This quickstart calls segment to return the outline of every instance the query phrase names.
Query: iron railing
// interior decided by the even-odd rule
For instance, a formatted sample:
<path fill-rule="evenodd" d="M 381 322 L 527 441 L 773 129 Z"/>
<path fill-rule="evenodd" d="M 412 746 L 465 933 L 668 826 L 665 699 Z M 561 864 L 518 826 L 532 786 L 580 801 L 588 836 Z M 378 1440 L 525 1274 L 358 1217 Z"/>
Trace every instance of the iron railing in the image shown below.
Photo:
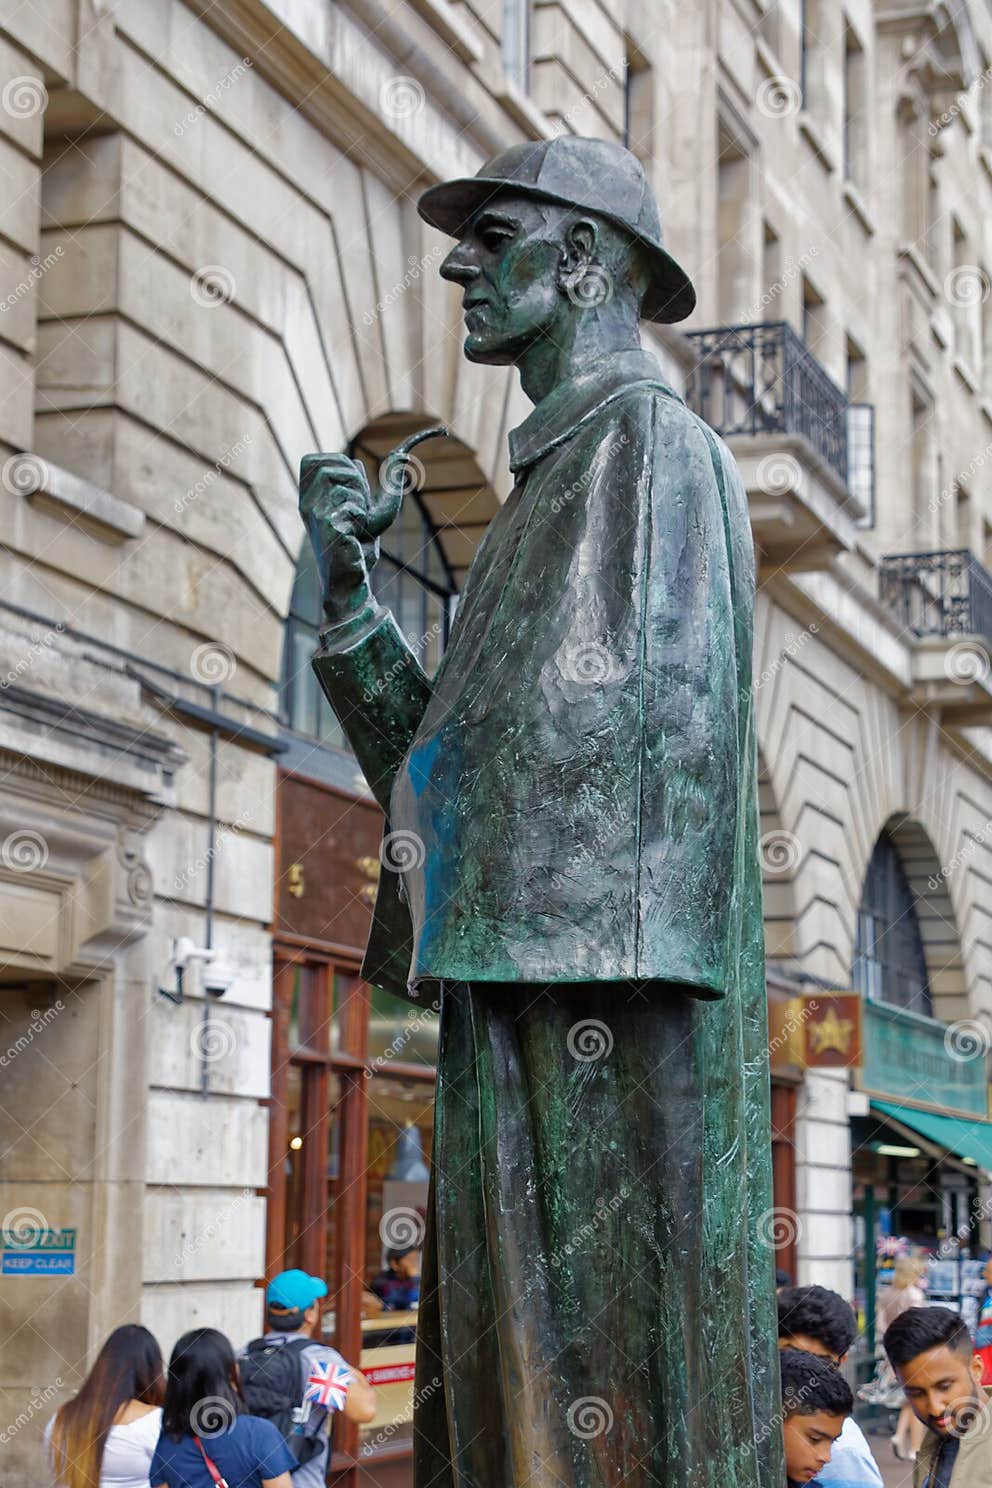
<path fill-rule="evenodd" d="M 978 635 L 992 641 L 992 575 L 969 550 L 947 550 L 926 553 L 890 555 L 882 558 L 880 565 L 880 599 L 895 615 L 901 625 L 917 636 Z"/>
<path fill-rule="evenodd" d="M 724 437 L 740 434 L 788 433 L 804 436 L 832 470 L 848 484 L 848 399 L 787 322 L 772 322 L 687 332 L 697 357 L 687 381 L 686 402 Z"/>

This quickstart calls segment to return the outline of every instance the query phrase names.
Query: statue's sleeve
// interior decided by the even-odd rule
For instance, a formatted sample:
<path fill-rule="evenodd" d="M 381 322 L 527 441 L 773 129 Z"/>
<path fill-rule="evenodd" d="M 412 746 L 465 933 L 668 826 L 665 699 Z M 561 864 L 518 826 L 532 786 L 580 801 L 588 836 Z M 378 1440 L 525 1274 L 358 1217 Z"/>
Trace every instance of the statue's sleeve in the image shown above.
<path fill-rule="evenodd" d="M 431 685 L 392 615 L 372 598 L 359 614 L 324 631 L 312 664 L 319 682 L 346 735 L 375 798 L 388 815 L 392 782 L 417 730 L 431 694 Z"/>
<path fill-rule="evenodd" d="M 711 452 L 701 427 L 681 409 L 657 402 L 650 440 L 653 519 L 645 578 L 640 892 L 642 919 L 641 963 L 650 975 L 677 968 L 681 980 L 720 995 L 733 984 L 731 951 L 738 870 L 738 832 L 743 784 L 739 726 L 740 693 L 728 525 Z"/>

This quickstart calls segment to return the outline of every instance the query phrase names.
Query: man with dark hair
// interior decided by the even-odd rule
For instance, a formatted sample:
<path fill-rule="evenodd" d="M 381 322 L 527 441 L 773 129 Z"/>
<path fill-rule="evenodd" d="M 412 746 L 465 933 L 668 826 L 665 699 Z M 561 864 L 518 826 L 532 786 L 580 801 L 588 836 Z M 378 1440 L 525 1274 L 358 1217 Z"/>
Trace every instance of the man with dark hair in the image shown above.
<path fill-rule="evenodd" d="M 832 1453 L 853 1407 L 853 1395 L 842 1375 L 824 1357 L 793 1348 L 782 1348 L 780 1356 L 783 1414 L 783 1432 L 787 1482 L 791 1485 L 814 1483 L 819 1486 L 827 1481 L 824 1475 L 832 1459 Z"/>
<path fill-rule="evenodd" d="M 839 1294 L 821 1286 L 811 1285 L 784 1289 L 778 1294 L 778 1333 L 780 1349 L 792 1351 L 800 1350 L 824 1360 L 828 1367 L 838 1370 L 857 1335 L 857 1322 L 853 1310 Z M 882 1478 L 863 1433 L 850 1414 L 829 1460 L 817 1479 L 826 1488 L 882 1488 Z"/>
<path fill-rule="evenodd" d="M 957 1313 L 942 1307 L 907 1308 L 887 1329 L 882 1343 L 911 1407 L 928 1430 L 914 1467 L 914 1488 L 989 1488 L 992 1483 L 992 1406 L 989 1391 L 981 1389 L 983 1362 L 975 1350 L 968 1328 Z"/>
<path fill-rule="evenodd" d="M 387 1311 L 400 1311 L 412 1309 L 418 1305 L 420 1280 L 420 1246 L 403 1246 L 387 1250 L 385 1268 L 369 1284 L 370 1292 L 380 1300 Z"/>

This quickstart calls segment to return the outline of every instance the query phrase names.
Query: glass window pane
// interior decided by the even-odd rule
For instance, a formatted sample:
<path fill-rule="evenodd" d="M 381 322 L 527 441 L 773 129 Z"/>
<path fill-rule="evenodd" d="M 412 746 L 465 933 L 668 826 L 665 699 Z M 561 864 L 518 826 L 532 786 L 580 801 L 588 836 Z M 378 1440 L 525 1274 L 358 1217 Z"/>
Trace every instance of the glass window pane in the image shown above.
<path fill-rule="evenodd" d="M 310 963 L 297 965 L 294 970 L 290 1002 L 289 1043 L 290 1051 L 301 1047 L 322 1054 L 334 1053 L 339 1046 L 338 992 L 337 979 L 326 965 Z"/>
<path fill-rule="evenodd" d="M 438 1015 L 428 1008 L 418 1009 L 382 989 L 369 987 L 370 1009 L 368 1051 L 369 1061 L 391 1061 L 422 1064 L 426 1067 L 436 1067 L 438 1040 Z"/>
<path fill-rule="evenodd" d="M 368 1454 L 389 1443 L 409 1440 L 412 1434 L 413 1375 L 421 1247 L 426 1213 L 433 1116 L 433 1083 L 416 1080 L 398 1080 L 377 1074 L 368 1082 L 369 1126 L 365 1284 L 382 1306 L 376 1314 L 370 1307 L 364 1320 L 361 1367 L 377 1387 L 377 1417 L 360 1431 L 361 1451 Z"/>

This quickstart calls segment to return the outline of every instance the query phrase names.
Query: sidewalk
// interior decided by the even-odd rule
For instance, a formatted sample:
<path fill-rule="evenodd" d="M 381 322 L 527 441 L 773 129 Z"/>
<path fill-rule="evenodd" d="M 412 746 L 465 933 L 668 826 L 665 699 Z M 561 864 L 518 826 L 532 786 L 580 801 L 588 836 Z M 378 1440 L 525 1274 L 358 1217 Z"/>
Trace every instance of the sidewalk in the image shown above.
<path fill-rule="evenodd" d="M 869 1434 L 867 1439 L 882 1473 L 885 1488 L 912 1488 L 912 1464 L 898 1462 L 892 1453 L 889 1436 L 881 1434 Z"/>

